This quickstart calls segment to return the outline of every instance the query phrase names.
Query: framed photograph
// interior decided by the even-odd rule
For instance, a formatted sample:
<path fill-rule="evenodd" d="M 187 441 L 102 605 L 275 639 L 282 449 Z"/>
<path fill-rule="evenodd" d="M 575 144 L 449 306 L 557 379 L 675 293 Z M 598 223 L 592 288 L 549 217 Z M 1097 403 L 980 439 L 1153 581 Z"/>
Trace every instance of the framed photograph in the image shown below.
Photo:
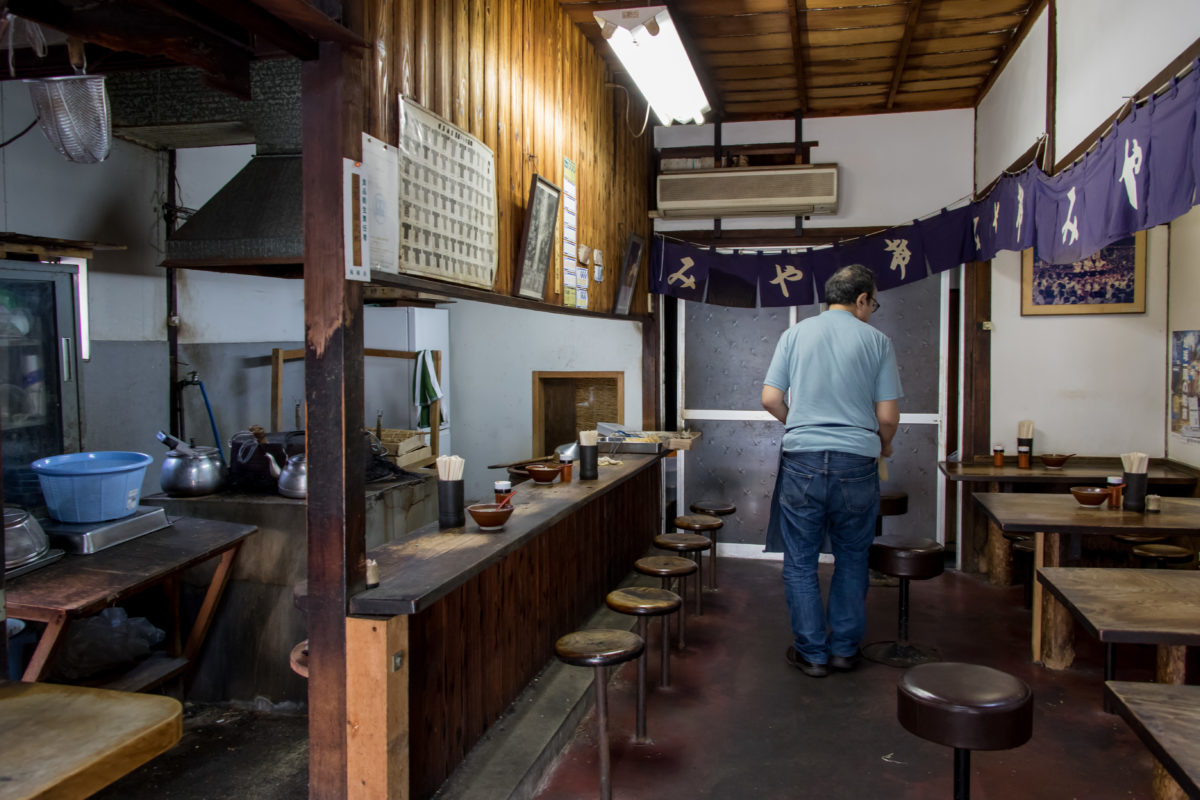
<path fill-rule="evenodd" d="M 643 238 L 636 234 L 632 233 L 628 236 L 625 246 L 622 259 L 619 283 L 617 289 L 612 313 L 625 315 L 629 313 L 637 280 L 645 242 Z"/>
<path fill-rule="evenodd" d="M 561 195 L 560 188 L 536 173 L 531 186 L 522 233 L 520 249 L 513 279 L 513 295 L 540 301 L 544 299 L 546 282 L 552 263 L 559 206 Z"/>
<path fill-rule="evenodd" d="M 1140 231 L 1134 235 L 1114 242 L 1091 256 L 1072 264 L 1050 265 L 1035 257 L 1032 247 L 1022 253 L 1022 315 L 1108 314 L 1131 313 L 1144 313 L 1146 309 L 1146 231 Z"/>

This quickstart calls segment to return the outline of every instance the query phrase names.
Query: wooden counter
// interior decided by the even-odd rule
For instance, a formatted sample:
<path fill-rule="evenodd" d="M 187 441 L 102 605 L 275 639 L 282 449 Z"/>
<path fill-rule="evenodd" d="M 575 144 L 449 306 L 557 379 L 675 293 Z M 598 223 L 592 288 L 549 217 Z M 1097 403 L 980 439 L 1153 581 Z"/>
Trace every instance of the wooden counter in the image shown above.
<path fill-rule="evenodd" d="M 306 501 L 264 493 L 225 492 L 192 498 L 172 497 L 159 493 L 142 499 L 144 504 L 162 506 L 168 514 L 255 525 L 259 532 L 244 543 L 229 581 L 226 600 L 210 632 L 210 644 L 199 658 L 188 687 L 190 700 L 215 702 L 269 700 L 272 704 L 306 702 L 307 683 L 289 669 L 289 651 L 308 635 L 304 615 L 293 606 L 293 586 L 306 578 Z M 436 495 L 432 476 L 415 482 L 379 481 L 366 484 L 365 535 L 368 549 L 396 539 L 436 518 Z M 187 591 L 205 578 L 204 574 L 189 575 Z"/>
<path fill-rule="evenodd" d="M 352 798 L 430 798 L 485 731 L 554 656 L 553 644 L 603 605 L 605 595 L 621 582 L 663 529 L 660 456 L 623 454 L 621 466 L 601 467 L 599 480 L 548 485 L 520 484 L 512 501 L 516 507 L 504 531 L 482 534 L 468 515 L 466 527 L 439 532 L 436 522 L 368 553 L 381 567 L 381 585 L 352 597 L 347 633 L 350 774 L 362 779 L 352 783 Z"/>
<path fill-rule="evenodd" d="M 1003 467 L 994 467 L 990 461 L 983 463 L 939 462 L 939 468 L 948 480 L 972 483 L 991 483 L 1021 485 L 1037 484 L 1066 486 L 1083 485 L 1102 485 L 1108 476 L 1122 474 L 1123 468 L 1118 458 L 1072 458 L 1063 467 L 1056 469 L 1045 468 L 1035 455 L 1028 469 L 1019 468 L 1014 461 L 1008 460 Z M 1153 463 L 1148 468 L 1148 483 L 1157 486 L 1183 486 L 1189 494 L 1197 485 L 1197 475 L 1169 464 Z"/>

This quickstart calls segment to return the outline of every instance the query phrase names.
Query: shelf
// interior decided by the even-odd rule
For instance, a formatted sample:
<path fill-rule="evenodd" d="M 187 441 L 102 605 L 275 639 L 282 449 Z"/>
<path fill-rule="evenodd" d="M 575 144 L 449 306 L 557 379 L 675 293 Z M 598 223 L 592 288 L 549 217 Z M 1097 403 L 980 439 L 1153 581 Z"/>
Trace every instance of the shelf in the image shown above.
<path fill-rule="evenodd" d="M 151 655 L 119 678 L 104 684 L 100 688 L 118 691 L 140 692 L 160 684 L 182 673 L 190 663 L 188 659 L 181 657 L 171 657 L 161 653 Z"/>

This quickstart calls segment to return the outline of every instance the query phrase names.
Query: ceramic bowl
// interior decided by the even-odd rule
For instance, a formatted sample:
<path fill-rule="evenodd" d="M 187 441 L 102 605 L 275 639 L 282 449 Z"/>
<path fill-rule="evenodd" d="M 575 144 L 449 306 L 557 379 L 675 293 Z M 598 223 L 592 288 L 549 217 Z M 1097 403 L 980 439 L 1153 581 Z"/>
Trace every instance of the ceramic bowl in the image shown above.
<path fill-rule="evenodd" d="M 1049 469 L 1059 469 L 1075 454 L 1044 453 L 1039 456 L 1044 466 Z"/>
<path fill-rule="evenodd" d="M 481 503 L 467 506 L 467 510 L 482 531 L 490 531 L 501 530 L 514 510 L 511 504 L 501 507 L 493 503 Z"/>
<path fill-rule="evenodd" d="M 543 464 L 529 464 L 525 468 L 529 475 L 535 482 L 543 484 L 549 484 L 559 477 L 561 471 L 561 467 L 556 465 L 554 466 Z"/>
<path fill-rule="evenodd" d="M 1102 504 L 1110 497 L 1109 492 L 1106 488 L 1096 487 L 1071 487 L 1070 491 L 1072 495 L 1081 505 L 1094 507 Z"/>

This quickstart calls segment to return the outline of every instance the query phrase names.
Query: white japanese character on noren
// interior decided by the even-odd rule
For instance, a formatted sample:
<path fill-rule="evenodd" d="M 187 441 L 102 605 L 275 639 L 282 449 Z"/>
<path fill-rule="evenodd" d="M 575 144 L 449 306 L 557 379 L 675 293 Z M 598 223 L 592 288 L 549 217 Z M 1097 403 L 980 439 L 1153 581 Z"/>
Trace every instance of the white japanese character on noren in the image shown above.
<path fill-rule="evenodd" d="M 681 259 L 681 269 L 668 277 L 668 285 L 674 284 L 678 280 L 681 284 L 681 288 L 692 289 L 696 289 L 696 282 L 694 276 L 685 274 L 695 265 L 694 260 L 689 257 L 685 257 Z"/>
<path fill-rule="evenodd" d="M 1136 210 L 1138 206 L 1136 176 L 1140 174 L 1143 153 L 1137 139 L 1125 139 L 1125 151 L 1123 167 L 1120 179 L 1125 185 L 1128 201 L 1131 207 Z"/>
<path fill-rule="evenodd" d="M 886 243 L 885 251 L 893 253 L 890 269 L 894 271 L 899 268 L 901 280 L 904 280 L 906 275 L 906 267 L 910 260 L 911 254 L 908 248 L 908 244 L 907 239 L 885 239 Z"/>
<path fill-rule="evenodd" d="M 789 295 L 787 284 L 788 281 L 796 281 L 801 280 L 804 276 L 804 272 L 796 267 L 789 265 L 782 267 L 776 263 L 776 277 L 769 283 L 778 285 L 784 297 L 788 299 Z"/>
<path fill-rule="evenodd" d="M 1065 221 L 1061 229 L 1062 240 L 1063 244 L 1072 245 L 1079 240 L 1078 217 L 1073 215 L 1076 198 L 1076 187 L 1072 186 L 1067 195 L 1069 202 L 1069 206 Z"/>

